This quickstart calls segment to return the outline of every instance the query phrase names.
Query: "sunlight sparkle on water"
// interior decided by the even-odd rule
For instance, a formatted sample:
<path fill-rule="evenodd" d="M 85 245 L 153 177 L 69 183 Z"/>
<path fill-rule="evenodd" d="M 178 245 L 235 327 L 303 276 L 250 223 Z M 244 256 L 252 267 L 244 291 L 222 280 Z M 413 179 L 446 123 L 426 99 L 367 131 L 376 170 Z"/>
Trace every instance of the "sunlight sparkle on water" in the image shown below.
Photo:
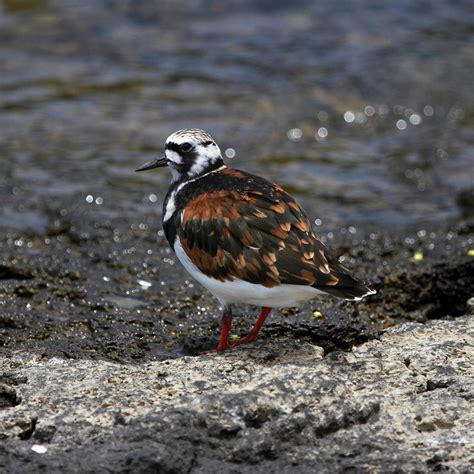
<path fill-rule="evenodd" d="M 360 123 L 359 124 L 363 123 L 367 121 L 367 119 L 366 115 L 362 112 L 357 112 L 355 115 L 355 119 L 356 123 Z"/>
<path fill-rule="evenodd" d="M 150 288 L 152 285 L 152 283 L 144 280 L 137 280 L 138 284 L 142 287 L 141 288 L 145 290 Z"/>
<path fill-rule="evenodd" d="M 317 116 L 320 121 L 326 121 L 328 118 L 328 114 L 327 112 L 322 110 L 318 112 Z"/>
<path fill-rule="evenodd" d="M 398 119 L 396 123 L 396 127 L 400 130 L 405 130 L 407 127 L 407 122 L 405 120 L 401 119 Z"/>
<path fill-rule="evenodd" d="M 412 125 L 419 125 L 422 121 L 421 115 L 414 113 L 410 115 L 409 120 Z"/>
<path fill-rule="evenodd" d="M 423 110 L 424 115 L 428 117 L 430 117 L 434 115 L 434 110 L 432 106 L 430 105 L 426 105 Z"/>
<path fill-rule="evenodd" d="M 355 120 L 355 116 L 353 112 L 349 111 L 346 111 L 344 114 L 344 119 L 347 123 L 351 123 Z"/>
<path fill-rule="evenodd" d="M 323 127 L 320 127 L 317 132 L 317 137 L 315 138 L 319 138 L 323 139 L 327 137 L 328 136 L 328 132 L 327 128 Z"/>
<path fill-rule="evenodd" d="M 227 148 L 225 151 L 225 155 L 226 157 L 231 159 L 235 157 L 236 154 L 235 149 L 231 148 Z"/>
<path fill-rule="evenodd" d="M 369 105 L 368 105 L 364 108 L 364 112 L 366 116 L 370 117 L 374 115 L 375 113 L 375 108 L 373 106 Z"/>
<path fill-rule="evenodd" d="M 288 138 L 293 141 L 297 141 L 301 139 L 303 134 L 302 130 L 299 128 L 293 128 L 289 130 L 288 129 L 287 134 Z"/>

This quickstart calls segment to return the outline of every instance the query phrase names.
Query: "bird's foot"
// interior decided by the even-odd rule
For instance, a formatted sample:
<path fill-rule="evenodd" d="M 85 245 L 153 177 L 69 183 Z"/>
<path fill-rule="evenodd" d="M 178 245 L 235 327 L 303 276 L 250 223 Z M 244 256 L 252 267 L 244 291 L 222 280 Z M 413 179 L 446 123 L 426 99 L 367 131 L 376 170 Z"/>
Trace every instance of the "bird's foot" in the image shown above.
<path fill-rule="evenodd" d="M 227 350 L 234 349 L 243 344 L 254 342 L 257 340 L 258 336 L 259 335 L 250 333 L 246 336 L 236 340 L 233 342 L 226 341 L 228 342 L 226 344 L 220 345 L 216 348 L 206 351 L 200 353 L 199 355 L 207 355 L 215 353 L 219 353 Z"/>
<path fill-rule="evenodd" d="M 257 340 L 258 336 L 258 334 L 249 333 L 248 335 L 239 339 L 232 343 L 231 342 L 231 347 L 234 348 L 240 345 L 248 343 L 254 342 Z"/>
<path fill-rule="evenodd" d="M 262 307 L 261 313 L 256 323 L 248 335 L 233 342 L 229 342 L 231 325 L 232 323 L 232 314 L 229 308 L 225 308 L 223 316 L 223 322 L 221 334 L 219 341 L 218 347 L 212 350 L 201 353 L 200 355 L 204 355 L 222 352 L 229 349 L 233 349 L 240 345 L 256 341 L 258 337 L 259 332 L 271 310 L 271 307 Z"/>
<path fill-rule="evenodd" d="M 226 350 L 228 350 L 234 348 L 234 344 L 228 343 L 225 345 L 220 345 L 217 347 L 216 348 L 205 351 L 199 353 L 199 355 L 208 355 L 216 353 L 220 353 Z"/>

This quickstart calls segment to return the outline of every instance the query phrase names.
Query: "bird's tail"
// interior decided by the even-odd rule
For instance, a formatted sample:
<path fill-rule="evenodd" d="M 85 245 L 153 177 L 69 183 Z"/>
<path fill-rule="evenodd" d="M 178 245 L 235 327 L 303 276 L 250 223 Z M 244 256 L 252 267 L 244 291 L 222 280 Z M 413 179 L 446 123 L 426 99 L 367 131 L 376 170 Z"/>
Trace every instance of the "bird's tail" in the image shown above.
<path fill-rule="evenodd" d="M 337 285 L 331 287 L 327 286 L 316 288 L 319 290 L 337 297 L 342 298 L 347 300 L 358 301 L 369 295 L 375 294 L 376 290 L 373 289 L 369 286 L 363 283 L 359 282 L 357 284 L 349 286 L 345 286 Z"/>
<path fill-rule="evenodd" d="M 333 285 L 328 285 L 314 286 L 319 290 L 340 298 L 346 299 L 347 300 L 358 301 L 369 295 L 375 294 L 377 292 L 368 283 L 360 281 L 351 276 L 348 269 L 336 258 L 330 255 L 329 257 L 331 273 L 337 280 L 337 284 Z"/>

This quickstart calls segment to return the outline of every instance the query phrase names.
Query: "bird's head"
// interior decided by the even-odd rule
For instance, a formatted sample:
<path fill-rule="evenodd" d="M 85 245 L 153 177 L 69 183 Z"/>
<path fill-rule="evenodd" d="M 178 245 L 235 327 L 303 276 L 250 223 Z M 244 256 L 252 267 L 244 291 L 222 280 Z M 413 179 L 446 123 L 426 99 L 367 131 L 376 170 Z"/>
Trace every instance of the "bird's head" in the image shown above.
<path fill-rule="evenodd" d="M 205 131 L 198 129 L 184 129 L 173 133 L 167 138 L 164 151 L 162 156 L 139 167 L 136 171 L 142 171 L 160 167 L 168 166 L 172 172 L 173 182 L 195 178 L 207 173 L 224 165 L 220 149 L 211 136 Z"/>

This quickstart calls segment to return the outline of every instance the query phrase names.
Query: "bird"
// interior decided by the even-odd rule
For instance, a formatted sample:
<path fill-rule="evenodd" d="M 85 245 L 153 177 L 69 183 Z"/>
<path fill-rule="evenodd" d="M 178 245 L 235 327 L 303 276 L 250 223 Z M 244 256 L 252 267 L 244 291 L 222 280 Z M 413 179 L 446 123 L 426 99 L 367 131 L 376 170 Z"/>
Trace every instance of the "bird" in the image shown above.
<path fill-rule="evenodd" d="M 325 293 L 348 300 L 359 300 L 376 292 L 370 285 L 351 276 L 350 272 L 324 244 L 315 233 L 305 212 L 295 199 L 280 186 L 260 177 L 226 165 L 219 146 L 209 133 L 200 129 L 189 128 L 173 132 L 166 140 L 163 154 L 135 169 L 141 171 L 167 166 L 171 172 L 171 183 L 163 203 L 162 222 L 164 233 L 177 258 L 192 277 L 213 294 L 222 305 L 222 325 L 217 347 L 209 352 L 220 352 L 256 340 L 265 321 L 273 308 L 294 307 Z M 261 308 L 259 317 L 247 336 L 231 342 L 230 335 L 234 304 L 248 304 Z"/>

